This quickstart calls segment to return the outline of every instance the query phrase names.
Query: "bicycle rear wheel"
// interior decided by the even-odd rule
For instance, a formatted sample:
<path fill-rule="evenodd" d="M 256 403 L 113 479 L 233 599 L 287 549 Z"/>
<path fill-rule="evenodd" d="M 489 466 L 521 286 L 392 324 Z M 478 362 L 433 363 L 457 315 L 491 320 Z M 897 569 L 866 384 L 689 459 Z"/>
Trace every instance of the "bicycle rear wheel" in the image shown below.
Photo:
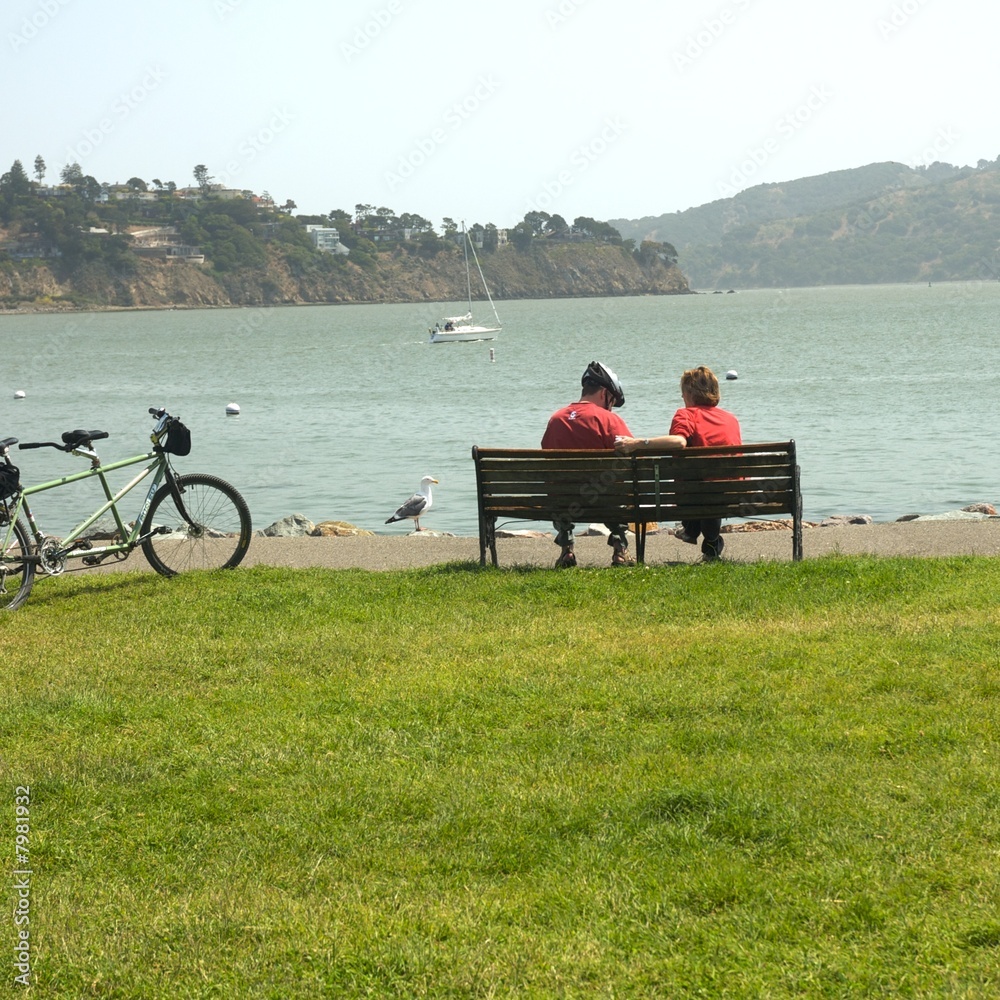
<path fill-rule="evenodd" d="M 35 572 L 34 562 L 25 561 L 25 557 L 31 556 L 33 547 L 30 535 L 21 520 L 14 520 L 9 540 L 4 543 L 8 529 L 8 524 L 0 525 L 0 545 L 4 545 L 0 562 L 0 610 L 15 610 L 27 599 L 33 584 Z"/>
<path fill-rule="evenodd" d="M 170 530 L 156 533 L 142 542 L 143 553 L 150 564 L 161 575 L 172 576 L 189 570 L 232 568 L 239 564 L 248 550 L 251 534 L 251 516 L 246 502 L 236 489 L 225 481 L 210 475 L 193 474 L 176 477 L 175 481 L 190 523 L 179 510 L 171 486 L 165 482 L 155 494 L 141 532 L 145 535 L 157 528 Z"/>

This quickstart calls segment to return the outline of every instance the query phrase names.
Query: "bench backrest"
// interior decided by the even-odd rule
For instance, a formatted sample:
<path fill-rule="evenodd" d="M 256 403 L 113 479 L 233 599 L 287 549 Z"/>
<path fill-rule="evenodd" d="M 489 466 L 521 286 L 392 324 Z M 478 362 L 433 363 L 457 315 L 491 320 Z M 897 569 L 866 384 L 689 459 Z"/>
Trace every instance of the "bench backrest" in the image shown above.
<path fill-rule="evenodd" d="M 606 450 L 534 450 L 473 448 L 480 519 L 516 518 L 542 521 L 564 519 L 579 523 L 626 520 L 637 523 L 715 517 L 757 517 L 801 513 L 801 505 L 794 441 L 662 451 L 647 448 L 625 457 Z"/>

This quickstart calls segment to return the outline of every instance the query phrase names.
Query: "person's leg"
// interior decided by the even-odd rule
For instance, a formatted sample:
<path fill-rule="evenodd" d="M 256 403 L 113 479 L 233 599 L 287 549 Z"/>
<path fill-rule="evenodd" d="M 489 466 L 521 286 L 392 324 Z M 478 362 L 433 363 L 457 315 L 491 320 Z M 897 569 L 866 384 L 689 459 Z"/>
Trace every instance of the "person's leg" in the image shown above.
<path fill-rule="evenodd" d="M 722 519 L 701 519 L 700 527 L 703 538 L 702 545 L 703 558 L 707 561 L 711 561 L 720 557 L 724 547 L 724 542 L 720 533 Z"/>
<path fill-rule="evenodd" d="M 609 528 L 608 544 L 613 547 L 612 562 L 613 566 L 633 564 L 634 560 L 628 552 L 627 524 L 620 524 L 606 523 L 605 527 Z"/>
<path fill-rule="evenodd" d="M 561 545 L 561 552 L 555 565 L 561 568 L 576 566 L 576 558 L 574 552 L 574 523 L 566 520 L 557 520 L 552 523 L 557 533 L 555 539 L 556 544 Z"/>
<path fill-rule="evenodd" d="M 696 544 L 701 531 L 702 522 L 698 520 L 687 520 L 681 522 L 681 526 L 673 532 L 674 536 L 680 540 L 692 544 Z"/>

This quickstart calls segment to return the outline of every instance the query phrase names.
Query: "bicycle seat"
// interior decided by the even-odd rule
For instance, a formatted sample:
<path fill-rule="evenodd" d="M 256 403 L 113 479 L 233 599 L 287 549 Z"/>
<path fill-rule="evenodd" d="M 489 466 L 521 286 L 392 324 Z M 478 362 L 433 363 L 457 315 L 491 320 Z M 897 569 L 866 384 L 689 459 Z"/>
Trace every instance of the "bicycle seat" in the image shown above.
<path fill-rule="evenodd" d="M 85 445 L 89 446 L 93 441 L 110 437 L 107 431 L 75 429 L 77 430 L 62 433 L 61 438 L 65 446 L 70 450 Z"/>
<path fill-rule="evenodd" d="M 19 441 L 16 437 L 8 437 L 0 440 L 0 452 L 7 448 L 11 447 Z"/>

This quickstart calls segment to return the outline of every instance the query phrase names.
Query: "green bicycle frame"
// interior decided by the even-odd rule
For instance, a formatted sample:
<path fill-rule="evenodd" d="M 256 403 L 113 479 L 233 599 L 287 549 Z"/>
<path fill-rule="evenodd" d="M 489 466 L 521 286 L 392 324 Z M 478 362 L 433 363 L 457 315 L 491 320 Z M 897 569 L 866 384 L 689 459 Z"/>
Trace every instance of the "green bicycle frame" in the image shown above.
<path fill-rule="evenodd" d="M 81 558 L 131 551 L 141 542 L 140 532 L 154 495 L 163 479 L 167 464 L 164 453 L 150 452 L 98 466 L 54 480 L 24 488 L 16 503 L 10 505 L 10 523 L 4 543 L 6 548 L 13 523 L 22 509 L 36 543 L 39 547 L 45 538 L 39 529 L 27 499 L 30 496 L 68 484 L 96 477 L 100 480 L 107 501 L 95 512 L 60 540 L 60 548 L 56 554 L 60 557 L 75 555 Z M 109 511 L 112 513 L 121 541 L 98 547 L 84 547 L 83 533 Z M 131 530 L 126 527 L 117 506 L 120 500 L 152 473 L 153 479 L 140 511 Z M 149 463 L 142 471 L 116 493 L 112 493 L 106 474 L 141 462 Z M 93 459 L 95 455 L 91 452 L 82 449 L 73 453 Z M 37 563 L 39 555 L 32 557 Z"/>

